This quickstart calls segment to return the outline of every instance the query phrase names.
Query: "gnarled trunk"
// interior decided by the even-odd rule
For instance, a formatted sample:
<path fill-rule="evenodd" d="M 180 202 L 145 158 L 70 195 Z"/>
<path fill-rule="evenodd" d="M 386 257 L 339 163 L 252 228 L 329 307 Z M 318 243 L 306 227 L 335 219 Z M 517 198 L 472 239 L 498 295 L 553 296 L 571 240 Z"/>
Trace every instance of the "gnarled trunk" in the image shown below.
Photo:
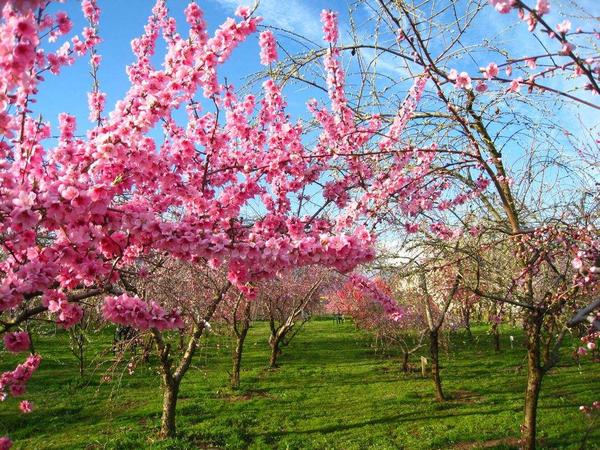
<path fill-rule="evenodd" d="M 161 422 L 160 436 L 163 438 L 173 438 L 176 434 L 176 407 L 179 389 L 179 382 L 176 382 L 172 377 L 163 374 L 163 404 Z"/>
<path fill-rule="evenodd" d="M 273 368 L 277 367 L 277 360 L 281 352 L 280 348 L 281 338 L 278 336 L 271 337 L 269 341 L 271 347 L 271 351 L 269 361 L 269 368 Z"/>
<path fill-rule="evenodd" d="M 432 368 L 432 377 L 434 384 L 436 400 L 439 401 L 444 401 L 445 397 L 443 393 L 440 374 L 439 359 L 439 334 L 437 330 L 433 331 L 430 331 L 430 353 Z"/>

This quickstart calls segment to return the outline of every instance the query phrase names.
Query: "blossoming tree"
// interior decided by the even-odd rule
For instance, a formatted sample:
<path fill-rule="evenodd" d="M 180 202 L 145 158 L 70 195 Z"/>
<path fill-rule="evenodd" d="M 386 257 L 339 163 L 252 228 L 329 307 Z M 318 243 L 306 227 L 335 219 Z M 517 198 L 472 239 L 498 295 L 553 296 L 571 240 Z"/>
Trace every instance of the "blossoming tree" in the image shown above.
<path fill-rule="evenodd" d="M 305 145 L 303 123 L 290 121 L 280 84 L 267 78 L 259 95 L 238 96 L 234 87 L 220 80 L 219 69 L 242 41 L 255 32 L 260 19 L 242 6 L 210 36 L 200 8 L 192 1 L 185 10 L 186 35 L 181 35 L 163 0 L 157 0 L 142 35 L 131 42 L 135 60 L 127 69 L 130 85 L 123 97 L 108 111 L 97 75 L 101 66 L 99 20 L 101 11 L 94 0 L 83 0 L 82 11 L 89 23 L 77 37 L 66 38 L 73 25 L 65 13 L 50 13 L 48 1 L 34 0 L 3 3 L 0 27 L 0 241 L 0 333 L 5 334 L 8 349 L 25 350 L 27 339 L 17 330 L 31 318 L 50 313 L 66 329 L 81 320 L 86 297 L 105 296 L 102 310 L 106 320 L 158 333 L 184 325 L 177 311 L 166 308 L 153 299 L 135 293 L 122 275 L 148 255 L 167 255 L 176 259 L 223 267 L 229 282 L 250 297 L 254 294 L 249 283 L 306 265 L 319 264 L 345 272 L 373 257 L 373 237 L 360 223 L 360 217 L 390 195 L 414 200 L 434 196 L 442 186 L 427 186 L 424 181 L 433 152 L 401 151 L 396 138 L 414 108 L 414 100 L 398 113 L 395 128 L 388 133 L 377 116 L 363 124 L 347 106 L 344 91 L 344 75 L 334 47 L 338 29 L 332 12 L 324 15 L 325 40 L 332 44 L 325 60 L 330 107 L 311 100 L 308 108 L 322 131 L 316 146 Z M 89 97 L 90 120 L 95 124 L 84 133 L 78 130 L 78 118 L 65 112 L 58 116 L 59 135 L 54 140 L 48 118 L 34 115 L 30 107 L 43 87 L 43 76 L 59 76 L 76 58 L 88 55 L 93 82 Z M 24 364 L 1 376 L 0 391 L 19 396 L 40 361 L 40 355 L 31 355 Z M 273 34 L 267 31 L 260 34 L 261 63 L 273 65 L 277 55 Z M 382 180 L 370 167 L 392 161 L 392 176 Z M 161 68 L 155 66 L 157 42 L 162 38 L 166 48 Z M 351 198 L 346 192 L 372 185 L 369 195 Z M 162 434 L 169 437 L 175 433 L 174 422 L 165 421 Z M 45 43 L 63 40 L 57 51 L 50 51 Z M 185 121 L 174 118 L 179 108 L 187 112 Z M 155 138 L 156 129 L 162 130 L 162 139 Z"/>
<path fill-rule="evenodd" d="M 391 195 L 377 210 L 378 221 L 397 226 L 398 234 L 420 231 L 426 243 L 433 238 L 450 241 L 449 250 L 465 231 L 481 236 L 479 256 L 489 256 L 494 245 L 506 247 L 517 269 L 505 278 L 501 289 L 483 289 L 491 284 L 480 283 L 475 293 L 489 302 L 510 305 L 522 312 L 527 333 L 528 375 L 521 440 L 524 448 L 536 448 L 537 403 L 544 374 L 553 364 L 545 365 L 540 350 L 542 335 L 561 336 L 561 329 L 554 333 L 552 323 L 567 324 L 569 317 L 585 303 L 594 304 L 591 298 L 595 276 L 590 274 L 573 282 L 573 270 L 563 264 L 577 255 L 580 246 L 598 232 L 597 217 L 588 224 L 571 216 L 576 197 L 583 194 L 597 200 L 597 184 L 580 181 L 597 178 L 597 162 L 582 169 L 580 159 L 597 153 L 597 137 L 590 119 L 599 108 L 599 59 L 594 14 L 577 5 L 577 15 L 547 0 L 454 0 L 447 2 L 366 0 L 371 15 L 355 9 L 347 31 L 350 39 L 337 45 L 337 52 L 346 56 L 347 65 L 357 72 L 356 89 L 346 93 L 349 107 L 367 120 L 375 111 L 394 129 L 396 102 L 408 85 L 427 76 L 427 85 L 418 90 L 421 104 L 401 137 L 406 145 L 416 149 L 435 138 L 438 160 L 427 169 L 432 173 L 452 174 L 450 183 L 461 191 L 455 201 L 439 202 L 445 212 L 426 216 L 399 214 L 410 211 L 410 203 L 394 203 Z M 287 62 L 285 75 L 322 87 L 328 82 L 305 69 L 321 55 L 330 53 L 328 48 L 315 49 L 307 39 L 311 51 L 296 55 Z M 591 200 L 586 215 L 598 204 Z M 388 173 L 385 167 L 379 175 L 384 180 Z M 469 197 L 467 188 L 479 195 Z"/>

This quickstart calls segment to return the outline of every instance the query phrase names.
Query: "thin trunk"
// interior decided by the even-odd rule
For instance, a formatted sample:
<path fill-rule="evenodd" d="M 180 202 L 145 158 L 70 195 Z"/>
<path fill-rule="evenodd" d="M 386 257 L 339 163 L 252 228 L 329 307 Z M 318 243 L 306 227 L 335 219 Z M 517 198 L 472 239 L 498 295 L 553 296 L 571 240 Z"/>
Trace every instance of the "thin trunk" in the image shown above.
<path fill-rule="evenodd" d="M 471 309 L 468 305 L 462 307 L 462 311 L 463 315 L 464 325 L 468 340 L 472 341 L 473 337 L 471 329 Z"/>
<path fill-rule="evenodd" d="M 474 340 L 473 339 L 473 335 L 470 326 L 470 322 L 466 322 L 465 326 L 465 330 L 467 335 L 467 339 L 470 341 Z"/>
<path fill-rule="evenodd" d="M 494 349 L 497 352 L 501 351 L 500 350 L 500 337 L 499 328 L 497 324 L 492 325 L 492 330 Z"/>
<path fill-rule="evenodd" d="M 248 331 L 249 327 L 249 323 L 245 322 L 237 338 L 236 345 L 233 354 L 233 364 L 231 378 L 231 385 L 232 389 L 239 389 L 240 383 L 240 373 L 242 358 L 243 348 L 244 344 Z"/>
<path fill-rule="evenodd" d="M 85 357 L 83 348 L 80 348 L 79 363 L 79 371 L 80 377 L 84 377 L 85 363 L 84 359 Z"/>
<path fill-rule="evenodd" d="M 163 374 L 163 404 L 160 435 L 163 438 L 173 438 L 176 434 L 176 407 L 179 389 L 179 382 L 176 382 L 173 378 L 168 375 Z"/>
<path fill-rule="evenodd" d="M 444 401 L 445 399 L 442 388 L 441 380 L 440 376 L 439 357 L 439 335 L 437 330 L 433 331 L 430 331 L 430 350 L 432 377 L 434 383 L 436 400 L 439 401 Z"/>
<path fill-rule="evenodd" d="M 408 360 L 409 362 L 409 352 L 407 351 L 403 351 L 403 358 L 402 367 L 402 371 L 406 373 L 409 369 Z"/>
<path fill-rule="evenodd" d="M 540 337 L 541 320 L 535 313 L 531 313 L 531 317 L 527 317 L 526 324 L 527 352 L 528 369 L 527 386 L 525 398 L 525 402 L 524 421 L 522 426 L 521 441 L 522 448 L 525 450 L 534 450 L 536 447 L 536 424 L 538 401 L 544 372 L 541 366 Z"/>
<path fill-rule="evenodd" d="M 281 352 L 280 348 L 281 338 L 277 336 L 270 338 L 271 352 L 269 362 L 269 367 L 272 368 L 276 368 L 277 366 L 277 360 Z"/>

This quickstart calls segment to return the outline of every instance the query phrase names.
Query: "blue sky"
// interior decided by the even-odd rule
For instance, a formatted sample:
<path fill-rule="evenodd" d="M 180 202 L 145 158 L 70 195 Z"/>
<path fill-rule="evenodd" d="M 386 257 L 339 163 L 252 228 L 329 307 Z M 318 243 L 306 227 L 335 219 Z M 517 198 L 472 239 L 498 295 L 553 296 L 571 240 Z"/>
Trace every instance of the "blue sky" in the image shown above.
<path fill-rule="evenodd" d="M 103 58 L 100 74 L 101 89 L 108 93 L 107 110 L 124 94 L 128 86 L 125 68 L 133 59 L 129 41 L 141 34 L 153 4 L 153 0 L 98 0 L 102 12 L 100 30 L 103 42 L 98 49 Z M 350 0 L 321 1 L 317 0 L 260 0 L 258 13 L 264 17 L 264 24 L 291 30 L 305 36 L 318 44 L 322 43 L 319 13 L 324 8 L 339 10 L 342 41 L 349 41 L 347 10 L 353 5 Z M 73 113 L 80 118 L 80 126 L 87 126 L 87 92 L 90 86 L 87 57 L 78 59 L 75 65 L 64 68 L 60 77 L 49 75 L 39 94 L 36 110 L 53 123 L 59 112 L 65 111 Z M 516 57 L 539 52 L 540 45 L 529 36 L 523 24 L 515 25 L 515 14 L 501 15 L 486 6 L 466 40 L 476 46 L 483 38 L 503 43 L 511 55 Z M 257 36 L 252 36 L 248 41 L 240 46 L 221 73 L 237 86 L 244 83 L 243 77 L 259 71 Z M 238 5 L 252 3 L 238 0 L 204 0 L 199 2 L 211 30 L 232 14 Z M 73 34 L 80 31 L 85 24 L 77 0 L 66 0 L 65 4 L 56 4 L 51 7 L 55 10 L 66 10 L 74 21 Z M 475 60 L 456 60 L 456 69 L 476 73 L 478 67 L 487 63 L 491 59 L 484 54 L 475 54 Z M 393 58 L 385 57 L 380 62 L 379 69 L 394 77 L 402 77 L 402 70 Z M 167 0 L 170 11 L 180 24 L 184 24 L 183 10 L 187 4 L 187 0 Z M 301 114 L 305 100 L 316 94 L 304 92 L 299 95 L 291 94 L 289 99 L 293 112 Z M 557 23 L 564 18 L 556 12 L 572 3 L 567 1 L 553 0 L 553 11 L 547 18 L 550 23 Z M 578 4 L 583 6 L 593 13 L 600 15 L 600 0 L 578 0 Z M 598 123 L 598 113 L 584 110 L 583 119 L 588 124 Z M 365 7 L 359 7 L 355 13 L 359 24 L 369 13 Z M 369 30 L 364 29 L 364 37 L 368 42 Z"/>
<path fill-rule="evenodd" d="M 100 34 L 103 40 L 98 49 L 103 58 L 99 76 L 102 91 L 107 92 L 107 112 L 124 95 L 129 85 L 124 67 L 134 61 L 129 42 L 141 34 L 154 2 L 150 0 L 97 0 L 101 8 Z M 58 113 L 65 111 L 77 116 L 80 135 L 92 124 L 88 121 L 87 96 L 91 83 L 87 56 L 78 59 L 74 66 L 64 68 L 60 77 L 49 74 L 40 91 L 35 109 L 55 126 Z M 321 1 L 314 0 L 261 0 L 258 14 L 264 17 L 264 24 L 293 31 L 321 45 L 320 10 L 330 8 L 340 12 L 341 41 L 346 43 L 350 40 L 348 14 L 353 2 L 349 0 Z M 516 14 L 500 15 L 487 6 L 479 16 L 465 42 L 476 46 L 485 38 L 507 49 L 511 58 L 540 53 L 540 46 L 528 33 L 524 24 L 517 23 Z M 238 48 L 220 73 L 237 86 L 244 85 L 245 77 L 264 69 L 259 63 L 257 40 L 259 36 L 254 35 Z M 597 133 L 600 122 L 600 114 L 588 108 L 565 108 L 555 115 L 560 120 L 573 126 L 573 131 L 582 134 L 595 127 Z M 198 2 L 203 10 L 211 31 L 233 14 L 239 3 L 249 4 L 238 0 L 203 0 Z M 293 118 L 306 116 L 305 103 L 309 98 L 323 94 L 300 86 L 285 88 Z M 473 52 L 473 59 L 464 57 L 452 61 L 452 67 L 475 74 L 478 68 L 490 62 L 490 54 L 483 52 Z M 394 57 L 385 57 L 379 60 L 378 68 L 393 80 L 401 81 L 406 75 L 405 69 Z M 73 34 L 79 32 L 85 25 L 77 0 L 66 0 L 65 4 L 53 4 L 53 10 L 66 10 L 74 21 Z M 354 13 L 362 40 L 369 43 L 371 29 L 361 27 L 372 13 L 360 6 Z M 183 29 L 185 25 L 183 10 L 187 4 L 187 0 L 167 0 L 171 12 Z M 551 24 L 559 23 L 564 17 L 556 13 L 561 4 L 569 6 L 570 1 L 553 0 L 553 14 L 546 17 Z M 579 0 L 579 4 L 600 17 L 600 0 Z M 516 161 L 526 142 L 510 143 L 511 159 Z M 399 84 L 395 98 L 402 99 L 412 82 Z M 349 74 L 354 70 L 347 55 L 344 60 Z M 452 29 L 442 39 L 452 39 Z M 291 41 L 282 39 L 286 46 L 292 45 Z M 573 24 L 577 27 L 577 18 L 572 18 Z"/>
<path fill-rule="evenodd" d="M 154 2 L 150 0 L 98 0 L 101 9 L 100 34 L 103 40 L 98 49 L 103 58 L 99 74 L 101 90 L 107 93 L 107 111 L 126 93 L 129 83 L 124 68 L 134 60 L 129 42 L 141 34 Z M 46 80 L 42 85 L 35 110 L 54 125 L 58 114 L 65 111 L 77 115 L 80 128 L 91 125 L 87 120 L 87 94 L 91 85 L 87 56 L 78 58 L 73 66 L 64 67 L 59 77 L 46 73 Z M 262 0 L 258 13 L 265 17 L 265 24 L 292 29 L 304 33 L 320 42 L 319 12 L 326 5 L 335 6 L 333 2 L 289 0 Z M 220 73 L 237 86 L 245 83 L 244 78 L 264 68 L 259 64 L 257 34 L 239 47 Z M 199 2 L 211 32 L 228 17 L 232 17 L 239 2 L 230 0 L 207 0 Z M 66 0 L 65 4 L 53 4 L 51 11 L 66 11 L 74 22 L 72 36 L 79 32 L 86 24 L 82 16 L 78 0 Z M 185 25 L 183 11 L 188 2 L 184 0 L 168 0 L 169 10 L 183 29 Z M 291 98 L 292 106 L 303 107 L 304 101 L 296 102 Z M 55 49 L 57 45 L 47 44 L 48 49 Z M 341 10 L 345 9 L 344 3 L 340 3 Z"/>
<path fill-rule="evenodd" d="M 101 9 L 100 34 L 103 40 L 98 49 L 103 58 L 99 74 L 101 90 L 108 94 L 106 111 L 110 111 L 116 101 L 124 95 L 129 85 L 124 68 L 134 60 L 129 42 L 141 34 L 155 1 L 149 0 L 97 0 Z M 352 0 L 321 1 L 317 0 L 261 0 L 257 13 L 265 18 L 263 24 L 289 30 L 304 36 L 318 45 L 322 45 L 319 15 L 323 7 L 339 11 L 341 42 L 350 43 L 348 10 L 354 8 L 354 16 L 362 42 L 371 42 L 371 28 L 364 26 L 372 12 L 363 5 L 356 7 Z M 92 124 L 88 121 L 87 96 L 91 83 L 87 56 L 78 59 L 73 66 L 64 68 L 60 76 L 47 75 L 40 92 L 35 110 L 56 129 L 57 115 L 64 110 L 78 117 L 78 133 L 82 134 Z M 516 13 L 501 15 L 487 5 L 480 13 L 464 41 L 465 45 L 478 46 L 484 38 L 506 50 L 511 58 L 541 53 L 542 46 L 527 32 L 525 24 L 517 22 Z M 222 78 L 239 87 L 245 84 L 245 78 L 264 68 L 259 64 L 257 35 L 253 35 L 235 51 L 233 56 L 220 72 Z M 570 126 L 574 135 L 585 136 L 592 129 L 597 136 L 600 126 L 600 113 L 590 108 L 557 105 L 556 119 Z M 253 3 L 236 0 L 200 0 L 199 5 L 203 8 L 210 32 L 232 15 L 238 5 Z M 393 101 L 399 104 L 412 82 L 401 82 L 406 76 L 406 69 L 395 57 L 386 56 L 379 59 L 378 70 L 399 86 L 394 89 Z M 287 101 L 293 118 L 306 117 L 305 102 L 312 97 L 320 97 L 324 93 L 296 85 L 286 86 Z M 501 61 L 487 52 L 476 50 L 468 56 L 450 61 L 451 67 L 477 75 L 478 68 L 493 60 Z M 571 18 L 574 28 L 579 25 L 578 13 L 571 0 L 554 0 L 552 13 L 545 18 L 553 25 L 566 18 Z M 53 11 L 66 10 L 75 23 L 71 35 L 79 32 L 85 26 L 78 0 L 67 0 L 62 4 L 52 4 Z M 185 24 L 183 12 L 188 0 L 166 0 L 170 10 L 183 31 Z M 578 0 L 577 4 L 596 16 L 600 16 L 600 0 Z M 515 164 L 527 142 L 511 142 L 510 148 Z M 452 38 L 454 30 L 449 29 L 432 48 L 441 47 L 443 42 Z M 344 60 L 349 79 L 357 67 L 349 65 L 351 60 L 346 53 Z M 514 101 L 511 107 L 524 108 L 522 112 L 536 120 L 536 115 Z M 286 47 L 294 49 L 294 43 L 277 33 Z M 563 81 L 558 87 L 569 88 L 574 84 L 570 81 Z M 600 99 L 587 95 L 587 99 L 600 104 Z M 160 63 L 160 50 L 156 59 L 157 67 Z M 392 35 L 381 39 L 393 41 Z M 458 7 L 464 7 L 466 2 L 459 2 Z M 548 43 L 547 38 L 541 37 L 541 42 Z M 558 45 L 550 42 L 549 48 Z"/>

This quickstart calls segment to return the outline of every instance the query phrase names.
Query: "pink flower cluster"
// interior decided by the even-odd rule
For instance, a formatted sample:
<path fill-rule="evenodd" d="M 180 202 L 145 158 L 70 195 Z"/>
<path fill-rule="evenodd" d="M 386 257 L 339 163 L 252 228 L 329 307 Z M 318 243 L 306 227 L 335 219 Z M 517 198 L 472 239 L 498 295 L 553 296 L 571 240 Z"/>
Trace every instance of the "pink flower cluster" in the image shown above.
<path fill-rule="evenodd" d="M 47 307 L 49 311 L 57 314 L 57 323 L 65 328 L 70 328 L 79 322 L 83 316 L 83 309 L 77 304 L 69 302 L 64 294 L 64 293 L 56 291 L 47 291 L 42 298 L 43 305 Z"/>
<path fill-rule="evenodd" d="M 11 440 L 10 440 L 8 436 L 4 436 L 0 437 L 0 450 L 10 450 L 13 444 Z"/>
<path fill-rule="evenodd" d="M 487 79 L 490 80 L 498 76 L 499 70 L 499 69 L 496 63 L 492 62 L 491 62 L 484 68 L 480 69 L 484 74 Z"/>
<path fill-rule="evenodd" d="M 129 325 L 139 329 L 145 329 L 156 328 L 160 330 L 164 330 L 181 328 L 185 325 L 179 313 L 175 311 L 168 313 L 159 305 L 155 301 L 147 302 L 136 296 L 130 296 L 126 294 L 118 296 L 110 296 L 105 298 L 102 308 L 103 317 L 107 320 L 120 325 Z"/>
<path fill-rule="evenodd" d="M 36 354 L 37 355 L 31 355 L 26 359 L 24 363 L 20 364 L 12 371 L 3 372 L 0 376 L 0 395 L 5 395 L 6 390 L 14 397 L 18 397 L 24 394 L 26 390 L 26 384 L 33 374 L 38 368 L 41 361 L 41 356 Z"/>
<path fill-rule="evenodd" d="M 324 40 L 329 43 L 334 44 L 338 39 L 337 14 L 336 12 L 329 10 L 322 10 L 321 15 L 321 21 L 323 25 Z"/>
<path fill-rule="evenodd" d="M 509 13 L 513 6 L 516 2 L 515 0 L 489 0 L 489 3 L 500 13 L 504 14 Z"/>
<path fill-rule="evenodd" d="M 106 93 L 100 92 L 89 92 L 88 95 L 88 105 L 90 113 L 89 118 L 90 121 L 96 121 L 100 120 L 101 115 L 103 110 L 104 110 L 106 98 Z"/>
<path fill-rule="evenodd" d="M 83 0 L 81 4 L 81 8 L 84 15 L 87 20 L 93 25 L 97 25 L 99 21 L 100 11 L 97 5 L 95 0 Z"/>
<path fill-rule="evenodd" d="M 274 34 L 269 30 L 267 30 L 260 33 L 259 38 L 260 54 L 260 58 L 261 64 L 267 66 L 273 62 L 277 60 L 277 46 Z"/>
<path fill-rule="evenodd" d="M 435 145 L 414 149 L 400 138 L 415 109 L 428 79 L 419 77 L 389 129 L 376 116 L 364 124 L 347 105 L 344 72 L 339 60 L 337 15 L 329 10 L 322 13 L 323 29 L 329 48 L 325 58 L 329 99 L 327 107 L 312 101 L 308 107 L 321 131 L 314 145 L 306 145 L 303 124 L 290 118 L 280 85 L 268 79 L 261 95 L 238 98 L 234 87 L 220 85 L 219 70 L 239 44 L 256 31 L 260 18 L 252 18 L 248 9 L 239 9 L 237 19 L 228 19 L 210 35 L 199 7 L 193 3 L 185 9 L 190 34 L 180 34 L 164 0 L 157 0 L 142 35 L 131 43 L 136 60 L 126 69 L 131 85 L 111 111 L 104 111 L 104 96 L 97 90 L 89 96 L 93 119 L 104 116 L 85 133 L 76 133 L 76 120 L 67 112 L 59 116 L 60 137 L 53 141 L 50 124 L 41 122 L 25 106 L 43 86 L 30 74 L 55 73 L 85 52 L 93 53 L 99 38 L 96 27 L 99 11 L 94 1 L 83 1 L 82 8 L 91 25 L 53 54 L 45 55 L 38 42 L 49 26 L 66 32 L 71 26 L 64 14 L 38 24 L 30 9 L 4 8 L 0 28 L 0 243 L 3 255 L 0 265 L 0 312 L 37 305 L 38 297 L 63 327 L 73 326 L 84 314 L 73 293 L 118 283 L 120 270 L 135 264 L 142 257 L 156 251 L 187 262 L 206 260 L 213 266 L 224 265 L 229 280 L 244 290 L 247 283 L 275 277 L 278 273 L 315 264 L 346 272 L 374 258 L 374 238 L 360 221 L 388 208 L 410 216 L 439 207 L 445 183 L 429 178 L 437 154 Z M 142 328 L 175 329 L 184 325 L 179 313 L 125 294 L 104 299 L 103 316 L 112 322 Z M 316 213 L 313 203 L 299 210 L 292 200 L 325 187 L 325 202 L 335 202 L 340 209 L 338 219 Z M 2 388 L 19 395 L 39 362 L 34 355 L 29 362 L 2 376 Z M 386 293 L 372 293 L 367 281 L 359 284 L 397 321 L 403 316 Z M 274 39 L 267 34 L 262 39 L 261 60 L 272 62 L 276 56 Z M 264 215 L 251 219 L 246 211 L 257 202 Z M 164 58 L 156 64 L 159 43 L 164 39 Z M 176 111 L 187 111 L 187 123 L 174 119 Z M 211 101 L 196 102 L 200 94 Z M 214 102 L 216 111 L 204 110 Z M 160 126 L 165 136 L 155 137 Z"/>
<path fill-rule="evenodd" d="M 366 298 L 377 303 L 382 307 L 385 314 L 393 321 L 398 322 L 402 320 L 405 316 L 405 312 L 389 294 L 385 292 L 374 282 L 363 275 L 357 274 L 351 274 L 349 278 L 349 285 L 361 291 Z"/>
<path fill-rule="evenodd" d="M 506 14 L 510 12 L 512 8 L 518 7 L 518 2 L 515 0 L 489 0 L 489 3 L 500 13 Z M 540 17 L 550 12 L 550 4 L 549 0 L 537 0 L 535 8 L 536 12 Z"/>
<path fill-rule="evenodd" d="M 454 68 L 448 73 L 448 79 L 453 80 L 456 88 L 461 89 L 471 89 L 472 85 L 471 83 L 471 79 L 467 72 L 462 72 L 458 73 Z"/>
<path fill-rule="evenodd" d="M 14 353 L 21 352 L 29 350 L 31 343 L 29 333 L 25 331 L 19 332 L 10 332 L 5 334 L 3 339 L 5 348 L 9 351 Z"/>
<path fill-rule="evenodd" d="M 579 409 L 582 413 L 587 414 L 589 415 L 593 413 L 593 412 L 600 411 L 600 401 L 595 401 L 590 405 L 583 405 L 579 407 Z"/>
<path fill-rule="evenodd" d="M 22 413 L 31 413 L 33 410 L 33 403 L 27 400 L 24 400 L 19 403 L 19 408 Z"/>

